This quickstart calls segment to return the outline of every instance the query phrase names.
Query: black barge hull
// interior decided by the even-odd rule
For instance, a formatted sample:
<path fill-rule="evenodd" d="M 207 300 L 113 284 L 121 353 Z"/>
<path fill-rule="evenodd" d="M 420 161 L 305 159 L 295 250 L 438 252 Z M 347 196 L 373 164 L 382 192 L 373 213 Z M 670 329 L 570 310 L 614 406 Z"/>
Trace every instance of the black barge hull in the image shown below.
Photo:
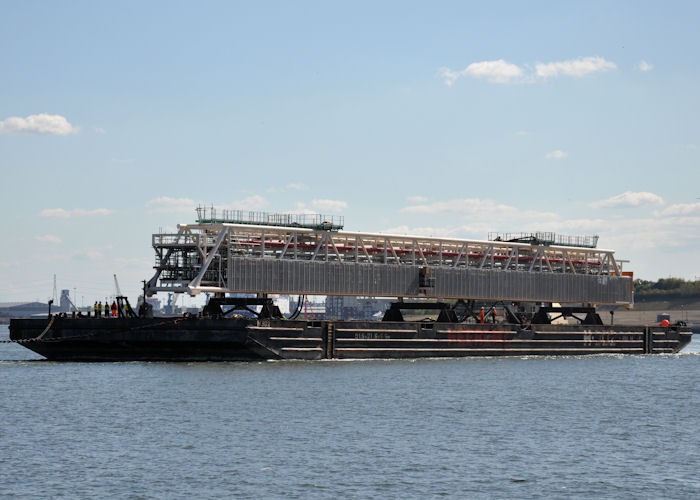
<path fill-rule="evenodd" d="M 352 321 L 314 321 L 183 318 L 77 318 L 56 317 L 50 319 L 12 319 L 10 325 L 10 339 L 50 360 L 63 361 L 245 361 L 275 359 L 379 359 L 441 357 L 621 354 L 665 354 L 678 352 L 690 342 L 692 333 L 687 327 L 675 326 L 533 325 L 527 328 L 512 324 L 481 324 L 426 322 Z"/>

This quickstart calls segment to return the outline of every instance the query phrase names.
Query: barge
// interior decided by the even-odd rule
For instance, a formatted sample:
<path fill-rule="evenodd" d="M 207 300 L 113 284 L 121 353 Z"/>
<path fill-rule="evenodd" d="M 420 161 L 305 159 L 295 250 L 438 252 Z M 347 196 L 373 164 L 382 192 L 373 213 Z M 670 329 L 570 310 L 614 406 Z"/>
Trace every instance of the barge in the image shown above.
<path fill-rule="evenodd" d="M 199 206 L 196 224 L 179 224 L 177 234 L 153 234 L 152 243 L 156 256 L 155 275 L 144 283 L 144 299 L 159 292 L 212 295 L 201 314 L 178 317 L 154 317 L 144 300 L 136 315 L 123 297 L 118 297 L 118 318 L 57 314 L 41 319 L 12 319 L 9 338 L 53 361 L 224 361 L 280 359 L 343 359 L 614 354 L 659 354 L 680 352 L 691 340 L 692 332 L 681 322 L 671 325 L 605 325 L 596 311 L 596 304 L 629 307 L 633 304 L 632 274 L 624 271 L 612 250 L 597 249 L 598 237 L 564 237 L 550 233 L 494 233 L 485 241 L 342 231 L 342 218 L 335 217 L 224 211 Z M 299 305 L 305 295 L 335 295 L 397 298 L 381 320 L 299 319 L 299 308 L 288 317 L 282 315 L 269 294 L 300 295 Z M 433 310 L 435 318 L 404 320 L 405 309 Z M 240 314 L 243 309 L 254 315 Z"/>
<path fill-rule="evenodd" d="M 442 321 L 363 321 L 293 320 L 274 318 L 181 317 L 177 318 L 78 318 L 55 316 L 50 319 L 12 319 L 10 326 L 11 339 L 50 360 L 65 361 L 223 361 L 296 360 L 500 356 L 574 356 L 596 354 L 667 354 L 679 352 L 691 341 L 692 332 L 682 324 L 665 326 L 616 326 L 596 324 L 473 323 Z"/>

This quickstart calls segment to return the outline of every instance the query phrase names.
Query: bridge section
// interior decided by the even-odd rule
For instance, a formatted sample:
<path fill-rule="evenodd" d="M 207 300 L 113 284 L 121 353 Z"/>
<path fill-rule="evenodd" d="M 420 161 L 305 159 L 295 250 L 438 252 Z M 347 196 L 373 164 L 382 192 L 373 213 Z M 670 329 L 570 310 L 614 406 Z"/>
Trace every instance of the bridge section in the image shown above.
<path fill-rule="evenodd" d="M 223 293 L 231 292 L 402 297 L 411 298 L 477 299 L 513 301 L 580 302 L 599 304 L 631 304 L 633 299 L 631 278 L 622 274 L 622 268 L 611 250 L 515 241 L 487 241 L 336 231 L 316 228 L 230 223 L 214 220 L 179 226 L 176 234 L 153 234 L 152 242 L 156 255 L 155 274 L 147 286 L 147 294 L 163 291 L 197 294 L 202 292 Z"/>

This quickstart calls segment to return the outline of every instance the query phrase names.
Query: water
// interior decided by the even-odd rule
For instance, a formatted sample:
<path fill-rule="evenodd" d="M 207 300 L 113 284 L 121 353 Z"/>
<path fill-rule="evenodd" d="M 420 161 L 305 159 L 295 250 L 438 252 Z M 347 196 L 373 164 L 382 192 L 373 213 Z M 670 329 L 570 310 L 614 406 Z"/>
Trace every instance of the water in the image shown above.
<path fill-rule="evenodd" d="M 700 494 L 700 346 L 697 339 L 681 355 L 399 361 L 215 363 L 110 363 L 88 364 L 47 362 L 18 345 L 0 343 L 0 497 L 216 498 L 221 497 L 468 497 L 697 498 Z M 0 338 L 7 338 L 7 326 L 0 326 Z"/>

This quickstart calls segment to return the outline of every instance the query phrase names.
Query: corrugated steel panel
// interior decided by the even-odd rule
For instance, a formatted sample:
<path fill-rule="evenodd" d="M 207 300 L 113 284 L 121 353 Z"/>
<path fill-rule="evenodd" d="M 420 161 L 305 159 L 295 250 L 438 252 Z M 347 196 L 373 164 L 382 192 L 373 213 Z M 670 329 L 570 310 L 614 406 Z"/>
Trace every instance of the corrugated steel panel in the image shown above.
<path fill-rule="evenodd" d="M 496 300 L 559 302 L 587 302 L 599 304 L 632 303 L 631 288 L 628 277 L 604 276 L 563 273 L 535 273 L 524 271 L 506 271 L 502 270 L 431 268 L 430 277 L 434 279 L 434 287 L 419 289 L 419 266 L 358 263 L 317 262 L 271 259 L 232 258 L 229 265 L 228 288 L 233 292 L 406 297 L 465 298 Z"/>

